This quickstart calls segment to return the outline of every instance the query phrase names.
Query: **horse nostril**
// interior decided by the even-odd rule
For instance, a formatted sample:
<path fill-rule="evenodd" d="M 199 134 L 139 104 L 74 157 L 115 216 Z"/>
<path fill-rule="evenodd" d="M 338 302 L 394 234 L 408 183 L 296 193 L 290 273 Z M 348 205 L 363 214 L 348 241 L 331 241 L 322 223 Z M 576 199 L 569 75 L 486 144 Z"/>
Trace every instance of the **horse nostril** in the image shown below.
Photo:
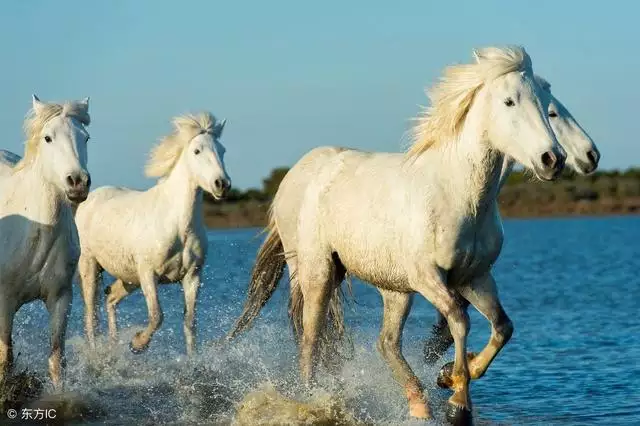
<path fill-rule="evenodd" d="M 223 187 L 223 183 L 222 179 L 216 179 L 214 182 L 215 189 L 217 190 L 221 190 Z"/>
<path fill-rule="evenodd" d="M 89 187 L 90 187 L 92 182 L 91 180 L 91 176 L 89 175 L 87 175 L 87 179 L 86 186 Z"/>
<path fill-rule="evenodd" d="M 69 186 L 74 187 L 76 186 L 76 181 L 72 175 L 68 175 L 66 178 L 66 181 Z"/>
<path fill-rule="evenodd" d="M 552 152 L 549 151 L 542 154 L 541 160 L 544 166 L 550 169 L 554 169 L 558 163 L 558 161 L 556 155 Z"/>
<path fill-rule="evenodd" d="M 597 165 L 599 159 L 597 154 L 593 151 L 589 151 L 587 154 L 588 159 L 592 162 L 593 165 Z"/>

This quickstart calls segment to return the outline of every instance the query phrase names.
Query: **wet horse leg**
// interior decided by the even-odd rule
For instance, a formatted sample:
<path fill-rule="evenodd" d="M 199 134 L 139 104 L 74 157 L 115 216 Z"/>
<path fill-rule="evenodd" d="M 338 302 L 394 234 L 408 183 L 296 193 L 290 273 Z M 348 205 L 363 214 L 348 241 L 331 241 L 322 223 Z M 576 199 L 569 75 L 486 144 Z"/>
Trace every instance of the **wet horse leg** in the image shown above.
<path fill-rule="evenodd" d="M 182 281 L 185 303 L 183 328 L 185 337 L 187 355 L 192 356 L 195 351 L 195 328 L 196 324 L 195 315 L 198 291 L 201 285 L 201 281 L 199 271 L 194 270 L 189 272 Z"/>
<path fill-rule="evenodd" d="M 85 256 L 81 256 L 78 265 L 82 293 L 85 309 L 85 313 L 84 317 L 85 323 L 85 334 L 90 347 L 95 350 L 95 333 L 97 325 L 97 316 L 96 312 L 97 296 L 97 288 L 100 281 L 101 283 L 101 272 L 99 264 L 92 258 Z"/>
<path fill-rule="evenodd" d="M 116 307 L 121 301 L 123 299 L 133 291 L 134 291 L 136 287 L 125 283 L 120 279 L 116 279 L 112 284 L 105 289 L 106 301 L 106 308 L 108 316 L 108 321 L 109 335 L 111 344 L 115 344 L 117 340 L 117 330 Z"/>
<path fill-rule="evenodd" d="M 492 332 L 488 343 L 479 354 L 468 354 L 470 375 L 472 379 L 477 379 L 483 376 L 492 362 L 511 337 L 513 332 L 513 325 L 500 303 L 494 277 L 489 273 L 481 277 L 473 280 L 470 285 L 459 288 L 460 293 L 484 316 L 491 322 Z M 450 363 L 443 367 L 440 374 L 439 383 L 440 387 L 449 387 L 451 367 Z"/>
<path fill-rule="evenodd" d="M 377 349 L 390 367 L 395 380 L 404 388 L 408 399 L 410 415 L 413 417 L 427 419 L 432 418 L 432 414 L 422 385 L 402 354 L 402 332 L 413 301 L 413 294 L 395 292 L 379 289 L 384 304 L 382 326 L 377 345 Z"/>
<path fill-rule="evenodd" d="M 331 295 L 329 299 L 328 314 L 328 320 L 324 327 L 322 340 L 319 346 L 320 359 L 322 360 L 323 365 L 331 375 L 337 376 L 342 369 L 344 361 L 341 350 L 341 343 L 343 343 L 345 337 L 344 316 L 344 309 L 341 291 L 341 285 L 345 278 L 346 270 L 336 254 L 333 255 L 333 277 Z"/>
<path fill-rule="evenodd" d="M 300 368 L 303 379 L 308 385 L 314 381 L 317 358 L 318 341 L 326 321 L 329 301 L 332 289 L 333 275 L 333 263 L 330 258 L 305 258 L 298 257 L 298 280 L 303 297 L 302 318 L 302 338 L 300 344 Z"/>
<path fill-rule="evenodd" d="M 2 303 L 5 301 L 0 301 L 0 387 L 11 371 L 13 360 L 12 337 L 12 329 L 13 321 L 16 309 L 13 309 L 7 306 L 7 303 Z"/>
<path fill-rule="evenodd" d="M 163 319 L 163 313 L 159 304 L 157 292 L 157 278 L 153 272 L 149 271 L 140 274 L 141 288 L 145 298 L 148 310 L 148 324 L 145 329 L 136 333 L 130 343 L 130 348 L 133 353 L 140 353 L 147 349 L 152 336 L 162 323 Z"/>
<path fill-rule="evenodd" d="M 49 359 L 49 371 L 52 382 L 56 390 L 61 390 L 63 386 L 64 374 L 64 370 L 66 366 L 65 349 L 65 337 L 72 296 L 71 283 L 69 283 L 69 288 L 61 290 L 57 295 L 46 300 L 46 304 L 50 317 L 51 347 L 51 353 Z"/>
<path fill-rule="evenodd" d="M 417 263 L 414 270 L 410 271 L 409 278 L 411 287 L 432 303 L 438 311 L 442 313 L 447 319 L 450 330 L 454 340 L 455 354 L 455 359 L 451 375 L 451 387 L 455 393 L 448 399 L 447 419 L 455 424 L 466 423 L 471 423 L 472 415 L 472 407 L 470 393 L 470 378 L 466 355 L 467 339 L 470 326 L 468 314 L 457 301 L 455 293 L 447 287 L 445 273 L 435 266 L 429 267 Z"/>
<path fill-rule="evenodd" d="M 453 343 L 453 338 L 449 329 L 447 319 L 438 310 L 436 324 L 434 324 L 430 338 L 425 342 L 424 351 L 425 364 L 432 365 L 439 361 Z M 467 310 L 469 302 L 458 294 L 456 294 L 456 298 L 463 309 Z"/>

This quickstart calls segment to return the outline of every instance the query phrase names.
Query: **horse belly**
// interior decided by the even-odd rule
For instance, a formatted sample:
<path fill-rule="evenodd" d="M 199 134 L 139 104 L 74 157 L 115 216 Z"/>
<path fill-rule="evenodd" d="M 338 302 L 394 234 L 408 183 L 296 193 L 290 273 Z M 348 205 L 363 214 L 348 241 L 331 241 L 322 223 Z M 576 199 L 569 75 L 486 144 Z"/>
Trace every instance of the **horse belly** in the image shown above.
<path fill-rule="evenodd" d="M 410 291 L 406 274 L 404 270 L 391 255 L 382 255 L 378 252 L 366 250 L 352 250 L 336 252 L 348 273 L 379 288 L 393 291 L 406 292 Z"/>
<path fill-rule="evenodd" d="M 112 276 L 130 284 L 139 284 L 138 268 L 135 261 L 132 256 L 130 257 L 123 254 L 111 256 L 100 255 L 96 256 L 96 259 L 101 268 Z"/>

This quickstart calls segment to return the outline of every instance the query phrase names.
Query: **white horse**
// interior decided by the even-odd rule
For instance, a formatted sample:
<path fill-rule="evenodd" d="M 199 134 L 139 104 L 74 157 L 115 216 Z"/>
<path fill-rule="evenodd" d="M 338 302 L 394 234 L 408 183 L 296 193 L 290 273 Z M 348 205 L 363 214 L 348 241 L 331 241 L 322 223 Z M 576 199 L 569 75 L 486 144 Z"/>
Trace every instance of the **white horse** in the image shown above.
<path fill-rule="evenodd" d="M 90 136 L 84 126 L 89 126 L 88 99 L 60 104 L 40 102 L 34 94 L 33 107 L 25 121 L 26 143 L 24 158 L 14 163 L 13 168 L 7 163 L 0 179 L 0 243 L 3 249 L 0 256 L 0 382 L 4 379 L 13 362 L 11 337 L 14 315 L 22 305 L 38 299 L 43 300 L 50 314 L 51 352 L 49 359 L 49 371 L 54 388 L 62 388 L 64 361 L 64 338 L 72 293 L 72 280 L 79 256 L 77 232 L 73 219 L 71 204 L 77 204 L 86 199 L 90 185 L 90 177 L 87 171 L 87 142 Z"/>
<path fill-rule="evenodd" d="M 76 212 L 81 248 L 79 271 L 85 307 L 85 330 L 90 346 L 95 346 L 96 317 L 95 313 L 96 291 L 102 271 L 106 271 L 117 279 L 106 289 L 109 332 L 112 341 L 116 336 L 116 305 L 137 287 L 141 288 L 147 303 L 149 322 L 145 330 L 137 333 L 131 342 L 131 350 L 136 353 L 146 349 L 153 334 L 161 325 L 163 316 L 157 295 L 157 284 L 182 282 L 185 300 L 184 329 L 187 351 L 190 355 L 195 348 L 194 328 L 196 296 L 201 283 L 201 270 L 207 253 L 208 243 L 202 214 L 203 190 L 209 192 L 217 199 L 224 198 L 231 184 L 223 162 L 224 148 L 219 141 L 226 121 L 217 122 L 210 113 L 177 117 L 173 121 L 175 131 L 156 146 L 146 167 L 146 175 L 160 178 L 158 183 L 146 192 L 114 187 L 102 187 L 94 190 Z"/>
<path fill-rule="evenodd" d="M 551 84 L 540 76 L 535 77 L 540 86 L 550 94 L 548 113 L 551 127 L 560 144 L 567 153 L 567 165 L 582 175 L 589 175 L 597 169 L 600 153 L 595 143 L 564 105 L 551 93 Z M 285 214 L 293 220 L 298 217 L 302 198 L 307 187 L 323 166 L 347 148 L 326 147 L 317 149 L 304 158 L 308 160 L 305 165 L 289 172 L 286 179 L 281 185 L 282 191 L 287 193 L 288 208 L 279 213 L 281 218 Z M 252 286 L 251 290 L 258 291 L 265 288 L 270 289 L 261 295 L 250 295 L 249 300 L 261 302 L 255 306 L 248 303 L 227 338 L 232 339 L 249 328 L 261 309 L 266 304 L 283 272 L 284 258 L 280 263 L 280 268 L 266 280 L 270 282 L 266 287 Z M 433 329 L 433 336 L 426 342 L 424 350 L 426 363 L 434 364 L 454 342 L 449 330 L 447 320 L 443 315 L 438 314 L 438 320 Z M 341 292 L 337 286 L 329 306 L 330 324 L 337 328 L 337 339 L 341 338 L 344 331 Z M 382 333 L 378 342 L 378 349 L 386 358 L 388 353 L 396 353 L 395 357 L 403 357 L 399 352 L 400 336 L 388 336 Z M 379 290 L 383 299 L 383 304 L 389 312 L 394 311 L 394 301 L 399 300 L 397 304 L 398 308 L 408 307 L 412 304 L 402 299 L 413 295 L 402 296 L 383 290 Z M 514 163 L 513 159 L 505 156 L 500 181 L 502 186 L 510 174 Z M 344 269 L 337 271 L 336 282 L 341 283 L 346 275 Z M 258 255 L 259 261 L 267 259 L 268 254 L 263 250 L 268 246 L 263 246 Z M 468 308 L 468 302 L 460 296 L 460 303 Z M 265 269 L 256 267 L 255 271 Z M 292 239 L 297 241 L 297 235 Z M 252 277 L 254 281 L 259 277 Z M 293 195 L 294 190 L 298 195 Z"/>
<path fill-rule="evenodd" d="M 408 154 L 369 153 L 334 147 L 318 148 L 305 155 L 284 178 L 273 202 L 268 235 L 254 267 L 245 312 L 235 327 L 243 327 L 243 318 L 254 316 L 277 283 L 284 265 L 284 250 L 292 281 L 292 317 L 302 332 L 300 364 L 306 382 L 313 380 L 316 348 L 332 292 L 347 272 L 369 282 L 389 294 L 388 300 L 399 294 L 398 304 L 410 302 L 410 294 L 417 292 L 429 300 L 446 316 L 455 341 L 456 357 L 452 376 L 454 393 L 450 400 L 449 419 L 466 420 L 470 418 L 471 402 L 469 391 L 470 377 L 485 369 L 503 346 L 511 331 L 511 323 L 501 307 L 490 270 L 500 251 L 502 243 L 502 228 L 496 201 L 505 155 L 514 158 L 544 180 L 555 179 L 563 168 L 566 154 L 558 144 L 547 117 L 549 93 L 542 89 L 534 77 L 529 56 L 520 47 L 488 48 L 477 51 L 475 63 L 448 67 L 441 81 L 430 92 L 432 105 L 417 122 L 414 143 Z M 431 417 L 430 411 L 421 384 L 400 353 L 400 334 L 404 321 L 404 316 L 395 315 L 385 306 L 382 352 L 397 380 L 405 387 L 412 416 Z M 494 333 L 485 350 L 467 365 L 466 340 L 469 326 L 467 313 L 455 300 L 459 292 L 491 320 Z M 298 182 L 297 175 L 305 176 L 309 167 L 314 175 L 312 182 Z M 290 216 L 289 211 L 299 211 L 299 216 Z"/>
<path fill-rule="evenodd" d="M 563 104 L 551 93 L 548 114 L 551 127 L 559 142 L 567 153 L 567 165 L 581 175 L 589 175 L 597 169 L 601 156 L 598 148 L 592 139 Z M 442 314 L 437 313 L 437 322 L 434 326 L 432 335 L 425 343 L 424 351 L 425 361 L 429 364 L 434 364 L 439 360 L 453 343 L 452 337 L 446 319 Z M 506 181 L 514 164 L 513 158 L 505 158 L 501 180 L 501 187 Z M 438 379 L 438 384 L 443 387 L 447 386 L 448 381 L 447 377 L 450 373 L 452 366 L 449 362 L 443 368 Z M 551 84 L 537 75 L 538 81 L 542 88 L 550 92 Z M 468 308 L 469 302 L 461 297 L 459 301 L 464 308 Z"/>

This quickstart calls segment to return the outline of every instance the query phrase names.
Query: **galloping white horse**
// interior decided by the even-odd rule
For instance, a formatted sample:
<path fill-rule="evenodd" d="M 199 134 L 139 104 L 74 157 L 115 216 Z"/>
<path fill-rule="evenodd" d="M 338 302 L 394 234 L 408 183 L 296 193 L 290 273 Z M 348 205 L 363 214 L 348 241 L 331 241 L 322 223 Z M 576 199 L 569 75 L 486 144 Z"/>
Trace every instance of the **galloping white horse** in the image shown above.
<path fill-rule="evenodd" d="M 173 120 L 175 131 L 156 146 L 146 167 L 146 175 L 160 178 L 158 183 L 147 191 L 137 191 L 125 188 L 103 187 L 96 189 L 78 209 L 76 215 L 82 253 L 78 264 L 85 307 L 85 330 L 90 345 L 95 346 L 95 308 L 98 280 L 103 270 L 115 277 L 116 281 L 106 288 L 109 331 L 112 341 L 116 336 L 116 305 L 137 287 L 141 288 L 147 303 L 149 322 L 146 329 L 137 333 L 129 345 L 135 354 L 146 349 L 154 332 L 160 327 L 163 317 L 157 295 L 157 283 L 182 282 L 185 297 L 184 328 L 187 351 L 191 355 L 195 346 L 194 332 L 195 306 L 198 289 L 201 284 L 201 268 L 204 264 L 208 246 L 202 211 L 203 189 L 218 199 L 225 197 L 231 184 L 223 162 L 224 148 L 219 141 L 226 121 L 217 122 L 210 113 L 202 113 L 197 115 L 180 116 Z"/>
<path fill-rule="evenodd" d="M 548 113 L 551 127 L 559 142 L 567 153 L 567 165 L 581 175 L 589 175 L 596 170 L 601 157 L 598 148 L 592 139 L 563 104 L 551 93 Z M 432 335 L 425 343 L 424 351 L 425 361 L 429 364 L 433 364 L 439 360 L 453 343 L 453 339 L 449 330 L 446 318 L 438 312 L 437 317 L 437 322 L 434 326 Z M 506 181 L 514 164 L 513 159 L 505 158 L 501 180 L 501 187 Z M 448 382 L 447 377 L 452 366 L 450 362 L 442 368 L 438 381 L 439 385 L 445 387 Z M 540 77 L 536 77 L 542 88 L 550 92 L 551 84 Z M 466 310 L 470 302 L 461 297 L 459 301 Z"/>
<path fill-rule="evenodd" d="M 313 380 L 316 348 L 331 294 L 348 272 L 389 293 L 388 300 L 399 294 L 397 304 L 410 303 L 410 294 L 417 292 L 432 302 L 445 316 L 454 337 L 456 353 L 452 377 L 453 396 L 449 400 L 448 418 L 455 421 L 470 420 L 469 378 L 484 371 L 505 343 L 511 332 L 511 323 L 500 304 L 490 270 L 501 249 L 502 229 L 496 201 L 505 155 L 514 158 L 544 180 L 555 179 L 563 168 L 566 154 L 557 142 L 547 117 L 549 95 L 534 78 L 530 58 L 522 48 L 488 48 L 477 51 L 475 63 L 448 67 L 441 81 L 430 92 L 432 105 L 417 122 L 414 143 L 408 154 L 370 153 L 334 147 L 318 148 L 305 155 L 284 178 L 273 202 L 268 236 L 260 251 L 252 276 L 245 312 L 235 326 L 242 328 L 245 319 L 254 316 L 276 286 L 284 265 L 284 250 L 292 281 L 292 317 L 302 332 L 300 364 L 306 382 Z M 386 307 L 380 347 L 397 380 L 405 387 L 412 416 L 425 418 L 431 415 L 421 384 L 400 353 L 400 334 L 406 317 L 394 313 Z M 467 312 L 456 301 L 459 292 L 490 319 L 494 332 L 485 350 L 467 364 L 466 339 L 469 327 Z M 308 168 L 314 169 L 314 179 L 302 190 L 295 176 L 306 175 Z M 290 216 L 289 211 L 300 211 L 299 216 Z"/>
<path fill-rule="evenodd" d="M 90 177 L 87 171 L 87 143 L 89 136 L 85 127 L 89 125 L 88 100 L 60 104 L 40 102 L 34 94 L 33 108 L 25 121 L 26 143 L 24 158 L 5 170 L 0 178 L 0 242 L 2 249 L 0 256 L 0 382 L 4 379 L 13 361 L 11 337 L 14 315 L 22 305 L 37 299 L 43 300 L 50 314 L 51 352 L 49 359 L 49 371 L 54 388 L 62 388 L 64 361 L 64 338 L 72 292 L 72 280 L 79 256 L 77 232 L 73 219 L 71 204 L 77 204 L 86 199 L 90 185 Z"/>
<path fill-rule="evenodd" d="M 560 144 L 567 153 L 567 165 L 583 176 L 596 171 L 600 157 L 599 150 L 591 138 L 562 103 L 551 92 L 549 82 L 539 76 L 535 76 L 540 86 L 551 94 L 548 110 L 550 125 Z M 346 148 L 325 147 L 316 149 L 305 157 L 308 161 L 305 166 L 290 171 L 281 186 L 287 193 L 288 208 L 280 212 L 280 217 L 286 214 L 292 221 L 299 217 L 301 200 L 307 187 L 323 166 Z M 426 363 L 434 364 L 454 342 L 449 330 L 447 320 L 444 316 L 438 313 L 438 320 L 433 329 L 433 336 L 426 342 L 424 350 Z M 268 278 L 270 290 L 261 295 L 256 295 L 254 300 L 261 301 L 259 305 L 247 305 L 228 336 L 231 340 L 250 327 L 260 310 L 269 299 L 283 271 L 285 261 L 281 261 L 281 267 L 277 273 Z M 341 294 L 337 286 L 329 306 L 331 322 L 337 329 L 339 338 L 344 329 Z M 399 353 L 400 336 L 388 336 L 382 333 L 378 342 L 378 349 L 384 356 L 388 351 L 396 352 L 398 358 L 403 356 Z M 379 290 L 383 299 L 383 303 L 390 314 L 394 309 L 394 301 L 399 299 L 398 308 L 409 307 L 412 303 L 401 300 L 405 297 L 383 290 Z M 500 180 L 502 186 L 507 179 L 514 164 L 513 158 L 505 157 Z M 336 283 L 341 283 L 345 274 L 344 270 L 337 272 Z M 460 296 L 460 303 L 467 308 L 469 303 Z M 262 249 L 257 259 L 265 259 Z M 294 203 L 293 191 L 298 191 Z M 250 287 L 254 290 L 260 290 L 260 287 Z M 298 237 L 292 237 L 295 242 Z M 450 369 L 450 363 L 445 369 Z M 444 377 L 441 374 L 440 383 Z"/>

